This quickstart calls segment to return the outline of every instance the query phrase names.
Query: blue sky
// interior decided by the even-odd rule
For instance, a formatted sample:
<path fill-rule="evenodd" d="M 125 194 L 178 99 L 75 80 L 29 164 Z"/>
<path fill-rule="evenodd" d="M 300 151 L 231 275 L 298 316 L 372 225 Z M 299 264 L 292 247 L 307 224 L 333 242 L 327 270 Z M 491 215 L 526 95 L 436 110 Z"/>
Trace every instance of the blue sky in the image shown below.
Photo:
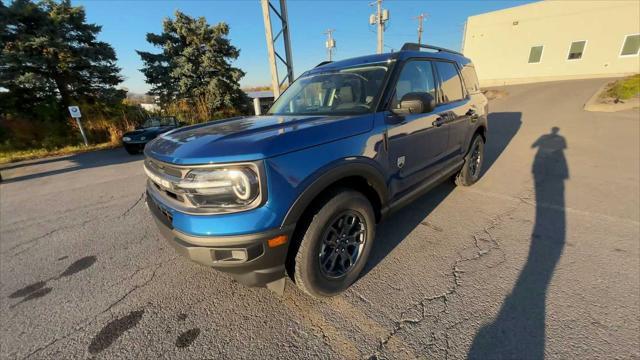
<path fill-rule="evenodd" d="M 242 86 L 270 85 L 270 80 L 261 7 L 258 0 L 213 1 L 198 0 L 180 1 L 126 0 L 72 0 L 74 5 L 85 6 L 88 21 L 102 26 L 100 39 L 111 44 L 115 49 L 125 81 L 122 85 L 133 92 L 145 93 L 149 88 L 141 71 L 142 62 L 134 50 L 159 51 L 146 43 L 145 36 L 148 32 L 160 33 L 162 29 L 162 19 L 173 16 L 176 9 L 195 17 L 204 16 L 209 23 L 227 22 L 230 26 L 230 40 L 240 51 L 240 56 L 234 64 L 246 72 L 246 77 L 240 82 Z M 324 32 L 328 28 L 336 29 L 334 35 L 337 43 L 334 59 L 341 59 L 374 53 L 376 49 L 376 35 L 374 26 L 368 25 L 368 16 L 374 9 L 368 5 L 370 1 L 353 0 L 349 1 L 314 1 L 288 0 L 288 6 L 295 77 L 326 59 L 325 38 Z M 417 42 L 417 20 L 413 18 L 422 12 L 429 14 L 424 23 L 423 42 L 459 50 L 465 21 L 468 16 L 524 4 L 531 1 L 502 0 L 498 1 L 430 1 L 386 0 L 382 6 L 390 11 L 390 19 L 385 35 L 385 47 L 387 51 L 400 48 L 404 42 Z M 275 33 L 279 29 L 274 25 Z"/>

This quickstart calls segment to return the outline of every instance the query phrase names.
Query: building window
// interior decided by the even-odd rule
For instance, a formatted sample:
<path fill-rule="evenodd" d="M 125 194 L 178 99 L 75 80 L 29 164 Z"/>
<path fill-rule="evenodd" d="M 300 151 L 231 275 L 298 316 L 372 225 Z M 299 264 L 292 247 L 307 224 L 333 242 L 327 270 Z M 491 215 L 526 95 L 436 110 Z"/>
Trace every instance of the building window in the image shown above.
<path fill-rule="evenodd" d="M 629 35 L 626 35 L 621 51 L 620 56 L 635 56 L 639 54 L 640 50 L 640 34 L 633 34 Z"/>
<path fill-rule="evenodd" d="M 532 47 L 531 47 L 529 56 L 528 63 L 539 63 L 541 60 L 542 55 L 543 51 L 543 46 L 534 46 Z"/>
<path fill-rule="evenodd" d="M 586 45 L 586 41 L 575 41 L 571 43 L 568 56 L 567 59 L 570 60 L 576 60 L 581 59 Z"/>

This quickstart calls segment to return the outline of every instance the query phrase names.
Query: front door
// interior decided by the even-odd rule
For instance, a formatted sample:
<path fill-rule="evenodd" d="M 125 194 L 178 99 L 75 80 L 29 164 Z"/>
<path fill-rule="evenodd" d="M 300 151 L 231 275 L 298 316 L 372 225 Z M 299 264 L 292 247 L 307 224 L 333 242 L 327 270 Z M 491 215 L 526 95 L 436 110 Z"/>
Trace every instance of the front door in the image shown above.
<path fill-rule="evenodd" d="M 389 165 L 393 176 L 390 182 L 392 196 L 402 195 L 419 185 L 427 178 L 432 175 L 439 169 L 448 145 L 448 127 L 439 114 L 435 111 L 431 113 L 405 115 L 397 122 L 388 125 L 389 157 Z M 434 72 L 431 60 L 409 60 L 402 68 L 395 87 L 395 94 L 391 102 L 392 109 L 399 106 L 400 101 L 405 94 L 412 92 L 427 92 L 436 98 L 436 90 Z"/>

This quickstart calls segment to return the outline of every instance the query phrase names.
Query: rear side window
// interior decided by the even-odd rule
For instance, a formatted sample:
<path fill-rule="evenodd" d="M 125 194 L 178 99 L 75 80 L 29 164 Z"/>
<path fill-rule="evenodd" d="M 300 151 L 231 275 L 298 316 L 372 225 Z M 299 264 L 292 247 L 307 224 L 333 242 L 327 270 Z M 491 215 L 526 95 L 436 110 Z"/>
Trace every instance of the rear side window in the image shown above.
<path fill-rule="evenodd" d="M 431 61 L 413 60 L 406 63 L 402 69 L 396 85 L 395 96 L 392 100 L 392 108 L 397 108 L 402 97 L 407 94 L 413 92 L 430 93 L 435 99 L 435 85 Z"/>
<path fill-rule="evenodd" d="M 442 102 L 446 103 L 460 100 L 464 98 L 464 93 L 461 80 L 456 67 L 454 63 L 437 61 L 435 64 L 441 83 Z"/>
<path fill-rule="evenodd" d="M 476 93 L 480 92 L 480 88 L 479 83 L 475 69 L 473 65 L 470 63 L 462 67 L 461 72 L 466 88 L 469 93 Z"/>

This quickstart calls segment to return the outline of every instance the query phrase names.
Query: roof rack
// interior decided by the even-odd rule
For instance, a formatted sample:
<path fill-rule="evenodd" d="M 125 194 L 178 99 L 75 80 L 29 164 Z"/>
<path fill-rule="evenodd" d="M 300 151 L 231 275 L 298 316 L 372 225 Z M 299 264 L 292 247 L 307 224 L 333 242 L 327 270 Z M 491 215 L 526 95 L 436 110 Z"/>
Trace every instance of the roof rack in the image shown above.
<path fill-rule="evenodd" d="M 434 46 L 415 43 L 406 43 L 402 46 L 401 51 L 420 51 L 420 49 L 427 49 L 434 50 L 440 52 L 445 52 L 454 54 L 464 56 L 462 53 L 448 49 L 440 47 Z"/>
<path fill-rule="evenodd" d="M 331 63 L 333 62 L 331 61 L 323 61 L 321 62 L 317 65 L 315 66 L 316 68 L 321 66 L 324 65 Z"/>

